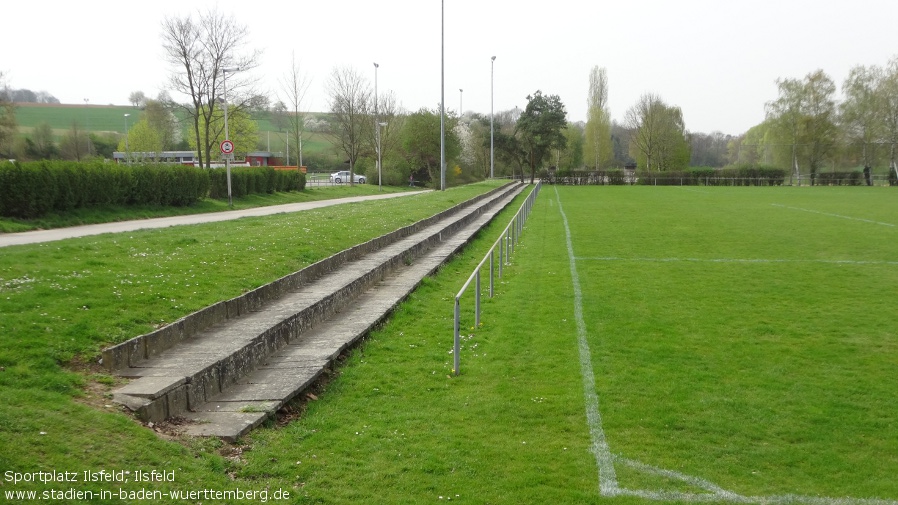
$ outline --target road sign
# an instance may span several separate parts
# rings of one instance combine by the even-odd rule
[[[222,154],[228,155],[233,153],[234,149],[234,145],[232,141],[228,140],[223,140],[220,145],[220,150]]]

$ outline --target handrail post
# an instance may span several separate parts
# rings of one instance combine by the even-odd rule
[[[504,256],[503,252],[505,239],[504,237],[500,237],[499,244],[499,278],[502,278],[503,274],[503,270]]]
[[[480,304],[481,293],[480,272],[479,268],[476,273],[475,292],[475,328],[480,326]]]
[[[492,248],[490,251],[490,276],[489,293],[489,297],[492,298],[494,293],[494,251]]]
[[[459,376],[460,356],[460,337],[459,333],[460,307],[459,297],[456,295],[454,311],[455,312],[454,323],[454,348],[453,346],[454,364],[453,371],[455,376]]]

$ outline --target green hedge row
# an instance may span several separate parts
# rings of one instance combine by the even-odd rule
[[[233,167],[231,171],[231,197],[240,197],[256,193],[261,194],[279,192],[301,191],[305,188],[306,180],[305,175],[297,170],[276,170],[270,167]],[[224,167],[208,170],[211,180],[210,198],[226,199],[228,195],[227,190],[227,172]]]
[[[694,185],[717,186],[767,186],[782,185],[786,175],[785,170],[761,166],[743,166],[724,169],[698,168],[682,171],[651,172],[641,171],[632,174],[620,169],[602,170],[578,170],[558,171],[554,174],[545,170],[541,175],[544,181],[553,183],[573,185],[625,185],[630,184],[653,185]]]
[[[184,206],[189,205],[206,195],[209,189],[209,176],[205,171],[193,167],[177,165],[120,165],[97,161],[91,162],[55,161],[46,160],[25,163],[13,162],[0,162],[0,215],[7,217],[26,218],[35,218],[52,211],[64,212],[79,208],[103,205],[141,205]]]
[[[205,197],[227,198],[226,169],[207,169],[175,164],[143,164],[121,165],[101,161],[83,162],[46,160],[31,162],[0,162],[0,216],[18,218],[37,218],[54,211],[63,212],[91,206],[118,205],[188,206]],[[277,171],[269,167],[240,167],[232,170],[232,195],[238,197],[253,193],[300,191],[305,188],[305,175],[296,170]]]
[[[823,186],[856,186],[865,185],[866,181],[861,171],[854,171],[850,172],[817,172],[811,184]]]
[[[638,183],[645,185],[680,185],[703,186],[778,186],[783,184],[786,176],[786,170],[765,166],[741,166],[730,168],[718,169],[701,167],[683,171],[659,172],[639,172],[638,177]]]

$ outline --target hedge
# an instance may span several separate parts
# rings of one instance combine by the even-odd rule
[[[306,179],[304,174],[297,170],[276,170],[271,167],[236,167],[231,169],[231,197],[240,197],[255,193],[261,194],[279,192],[302,191],[305,187]],[[211,180],[210,198],[227,199],[227,174],[225,168],[208,169]]]
[[[817,172],[812,180],[812,184],[822,186],[856,186],[865,185],[866,182],[861,171],[853,171],[851,172]]]
[[[52,211],[64,212],[86,207],[105,205],[138,205],[187,206],[206,196],[209,191],[209,174],[205,170],[189,166],[165,164],[148,164],[120,165],[97,161],[90,162],[50,161],[25,162],[0,162],[0,216],[19,218],[36,218]]]
[[[782,185],[786,174],[785,170],[762,166],[742,166],[725,169],[699,168],[681,171],[652,172],[642,171],[628,173],[622,169],[599,170],[576,170],[558,171],[553,175],[547,171],[540,173],[544,182],[572,185],[625,185],[630,184],[653,185],[695,185],[718,186],[767,186]]]
[[[654,172],[641,172],[637,174],[639,184],[648,185],[680,185],[703,186],[779,186],[783,184],[786,174],[786,170],[769,167],[745,165],[731,168],[720,169],[708,168],[694,168],[690,170],[682,171]]]

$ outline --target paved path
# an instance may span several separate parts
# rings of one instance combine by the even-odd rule
[[[408,196],[424,193],[426,191],[415,191],[343,198],[287,204],[229,211],[116,222],[45,230],[0,234],[0,247],[48,242],[72,238],[111,233],[134,231],[144,229],[164,228],[173,226],[215,222],[237,219],[243,217],[260,216],[301,211],[348,203]]]

